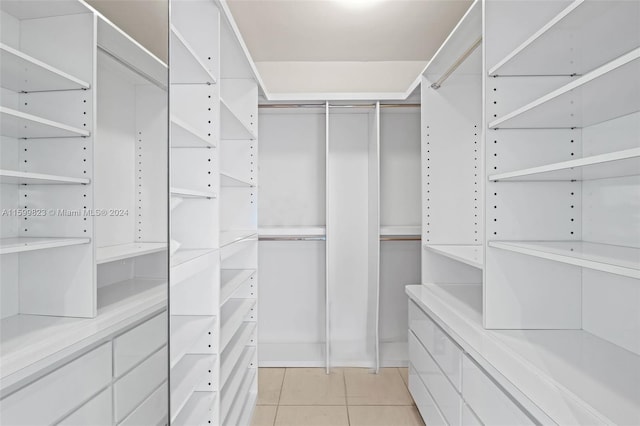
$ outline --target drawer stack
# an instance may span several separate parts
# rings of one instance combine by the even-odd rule
[[[495,383],[459,345],[411,300],[409,306],[409,388],[418,408],[426,423],[430,425],[503,425],[507,426],[535,424],[528,413],[522,410],[502,387]]]

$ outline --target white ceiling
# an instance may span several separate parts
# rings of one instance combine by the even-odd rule
[[[255,62],[270,61],[425,61],[432,56],[471,4],[469,0],[244,0],[228,0],[229,7]]]

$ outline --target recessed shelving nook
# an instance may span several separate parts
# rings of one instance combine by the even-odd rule
[[[112,407],[129,390],[132,377],[160,365],[166,345],[166,330],[167,242],[167,66],[83,1],[45,2],[3,1],[0,10],[2,37],[0,41],[1,130],[0,191],[1,224],[0,247],[1,276],[0,409],[3,423],[55,424],[98,413],[93,407]],[[161,422],[165,416],[158,393],[167,377],[159,373],[112,413],[101,421],[109,424],[124,421]],[[145,337],[137,339],[135,355],[122,356],[133,344],[129,337],[141,331]],[[145,418],[147,397],[161,408]],[[65,387],[63,378],[70,374],[79,375],[77,384]],[[21,404],[41,407],[37,410],[23,410]],[[91,374],[80,372],[91,364]],[[32,392],[34,385],[44,393]]]
[[[211,0],[186,1],[172,0],[171,5],[171,65],[170,69],[171,113],[171,238],[178,248],[171,256],[171,298],[170,315],[172,352],[170,356],[172,386],[170,418],[173,424],[196,424],[235,425],[240,412],[252,414],[257,395],[256,369],[257,271],[257,103],[258,86],[251,65],[225,5]]]

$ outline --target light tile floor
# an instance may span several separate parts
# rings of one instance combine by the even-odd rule
[[[407,389],[407,368],[382,368],[377,376],[368,369],[352,368],[335,368],[328,376],[323,368],[259,368],[259,393],[257,405],[252,422],[252,426],[425,426]]]

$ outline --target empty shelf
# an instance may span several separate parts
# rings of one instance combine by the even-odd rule
[[[235,400],[223,423],[226,426],[233,426],[247,423],[240,423],[239,420],[243,411],[248,401],[251,399],[250,392],[252,385],[255,381],[257,368],[248,368],[245,374],[239,389],[236,394]]]
[[[4,44],[0,43],[0,79],[2,87],[17,92],[24,92],[58,90],[88,89],[90,87],[89,83],[85,82],[70,75],[58,69]]]
[[[172,268],[176,267],[200,257],[216,251],[216,249],[180,249],[174,253],[171,257],[171,266]]]
[[[215,148],[216,144],[213,136],[201,132],[194,128],[183,120],[182,120],[175,116],[171,118],[171,148],[178,148],[190,147],[203,148]]]
[[[256,299],[230,299],[221,309],[220,351],[222,352],[235,335],[250,312],[254,307],[256,303]]]
[[[572,160],[536,167],[492,175],[488,176],[490,181],[532,181],[555,180],[583,180],[640,175],[640,147],[621,151],[591,156],[580,159]]]
[[[215,325],[216,317],[212,316],[193,316],[173,315],[170,317],[171,343],[170,366],[172,368],[188,353],[193,349],[197,341],[202,338],[204,333],[213,329]]]
[[[8,170],[0,170],[0,183],[5,184],[41,185],[70,185],[89,184],[91,181],[87,178],[78,178],[54,175]]]
[[[221,97],[220,99],[221,113],[221,139],[226,140],[255,140],[257,135],[245,124]]]
[[[2,135],[21,139],[42,138],[89,137],[91,132],[85,130],[29,114],[9,108],[4,107],[0,107],[0,126]]]
[[[489,76],[508,75],[582,75],[638,46],[640,37],[637,30],[640,24],[640,6],[637,2],[621,1],[585,1],[579,0],[573,2],[530,37],[489,70]],[[598,46],[606,46],[606,48],[594,48],[594,43],[597,39]],[[569,60],[570,52],[574,52],[575,60]]]
[[[195,391],[191,396],[183,408],[177,415],[171,424],[175,426],[186,426],[206,424],[213,424],[214,414],[212,413],[216,399],[216,393],[210,392]]]
[[[640,249],[636,248],[577,241],[491,241],[487,244],[492,247],[536,257],[582,267],[611,273],[638,279],[640,278]]]
[[[0,254],[7,254],[24,252],[36,250],[56,248],[90,243],[91,239],[89,238],[63,238],[45,237],[41,238],[33,237],[14,237],[12,238],[4,238],[0,239]]]
[[[252,277],[255,273],[255,269],[223,269],[221,272],[221,286],[220,295],[221,305],[225,303],[236,291],[240,286]]]
[[[125,259],[164,251],[168,248],[166,243],[130,243],[111,246],[99,247],[96,250],[96,263],[100,264]]]
[[[222,389],[221,396],[221,402],[220,406],[221,412],[221,419],[226,419],[234,402],[240,394],[246,377],[252,370],[255,375],[256,369],[250,368],[251,360],[254,358],[256,347],[246,347],[243,352],[240,359],[231,374],[230,378]],[[228,424],[225,420],[222,424]]]
[[[216,84],[216,79],[212,72],[209,68],[202,60],[175,26],[170,25],[172,59],[172,63],[179,64],[179,66],[172,67],[171,80],[171,84]]]
[[[265,227],[260,227],[258,231],[260,237],[285,237],[308,236],[315,236],[322,237],[326,236],[326,226],[267,226]]]
[[[211,370],[211,366],[215,361],[215,356],[207,355],[185,355],[179,363],[171,369],[171,386],[170,399],[172,423],[179,414],[199,385],[206,380],[207,370]]]
[[[171,195],[176,197],[187,198],[215,199],[217,196],[214,192],[208,191],[193,190],[189,189],[171,187]]]
[[[238,362],[245,347],[251,345],[251,337],[254,333],[256,326],[256,322],[245,322],[231,341],[221,356],[220,375],[220,386],[223,388],[232,371]]]
[[[231,175],[227,173],[221,172],[220,175],[220,183],[222,187],[255,187],[255,184]]]
[[[509,128],[577,128],[586,127],[635,112],[640,110],[640,98],[637,94],[640,90],[640,81],[637,77],[640,73],[640,47],[545,95],[489,123],[490,129]],[[574,102],[580,100],[598,99],[598,102]]]
[[[441,245],[425,244],[424,247],[429,250],[441,255],[480,269],[483,269],[483,246],[477,245]]]
[[[220,232],[220,247],[224,247],[231,244],[242,241],[246,240],[257,235],[257,232],[254,230],[230,230]]]

